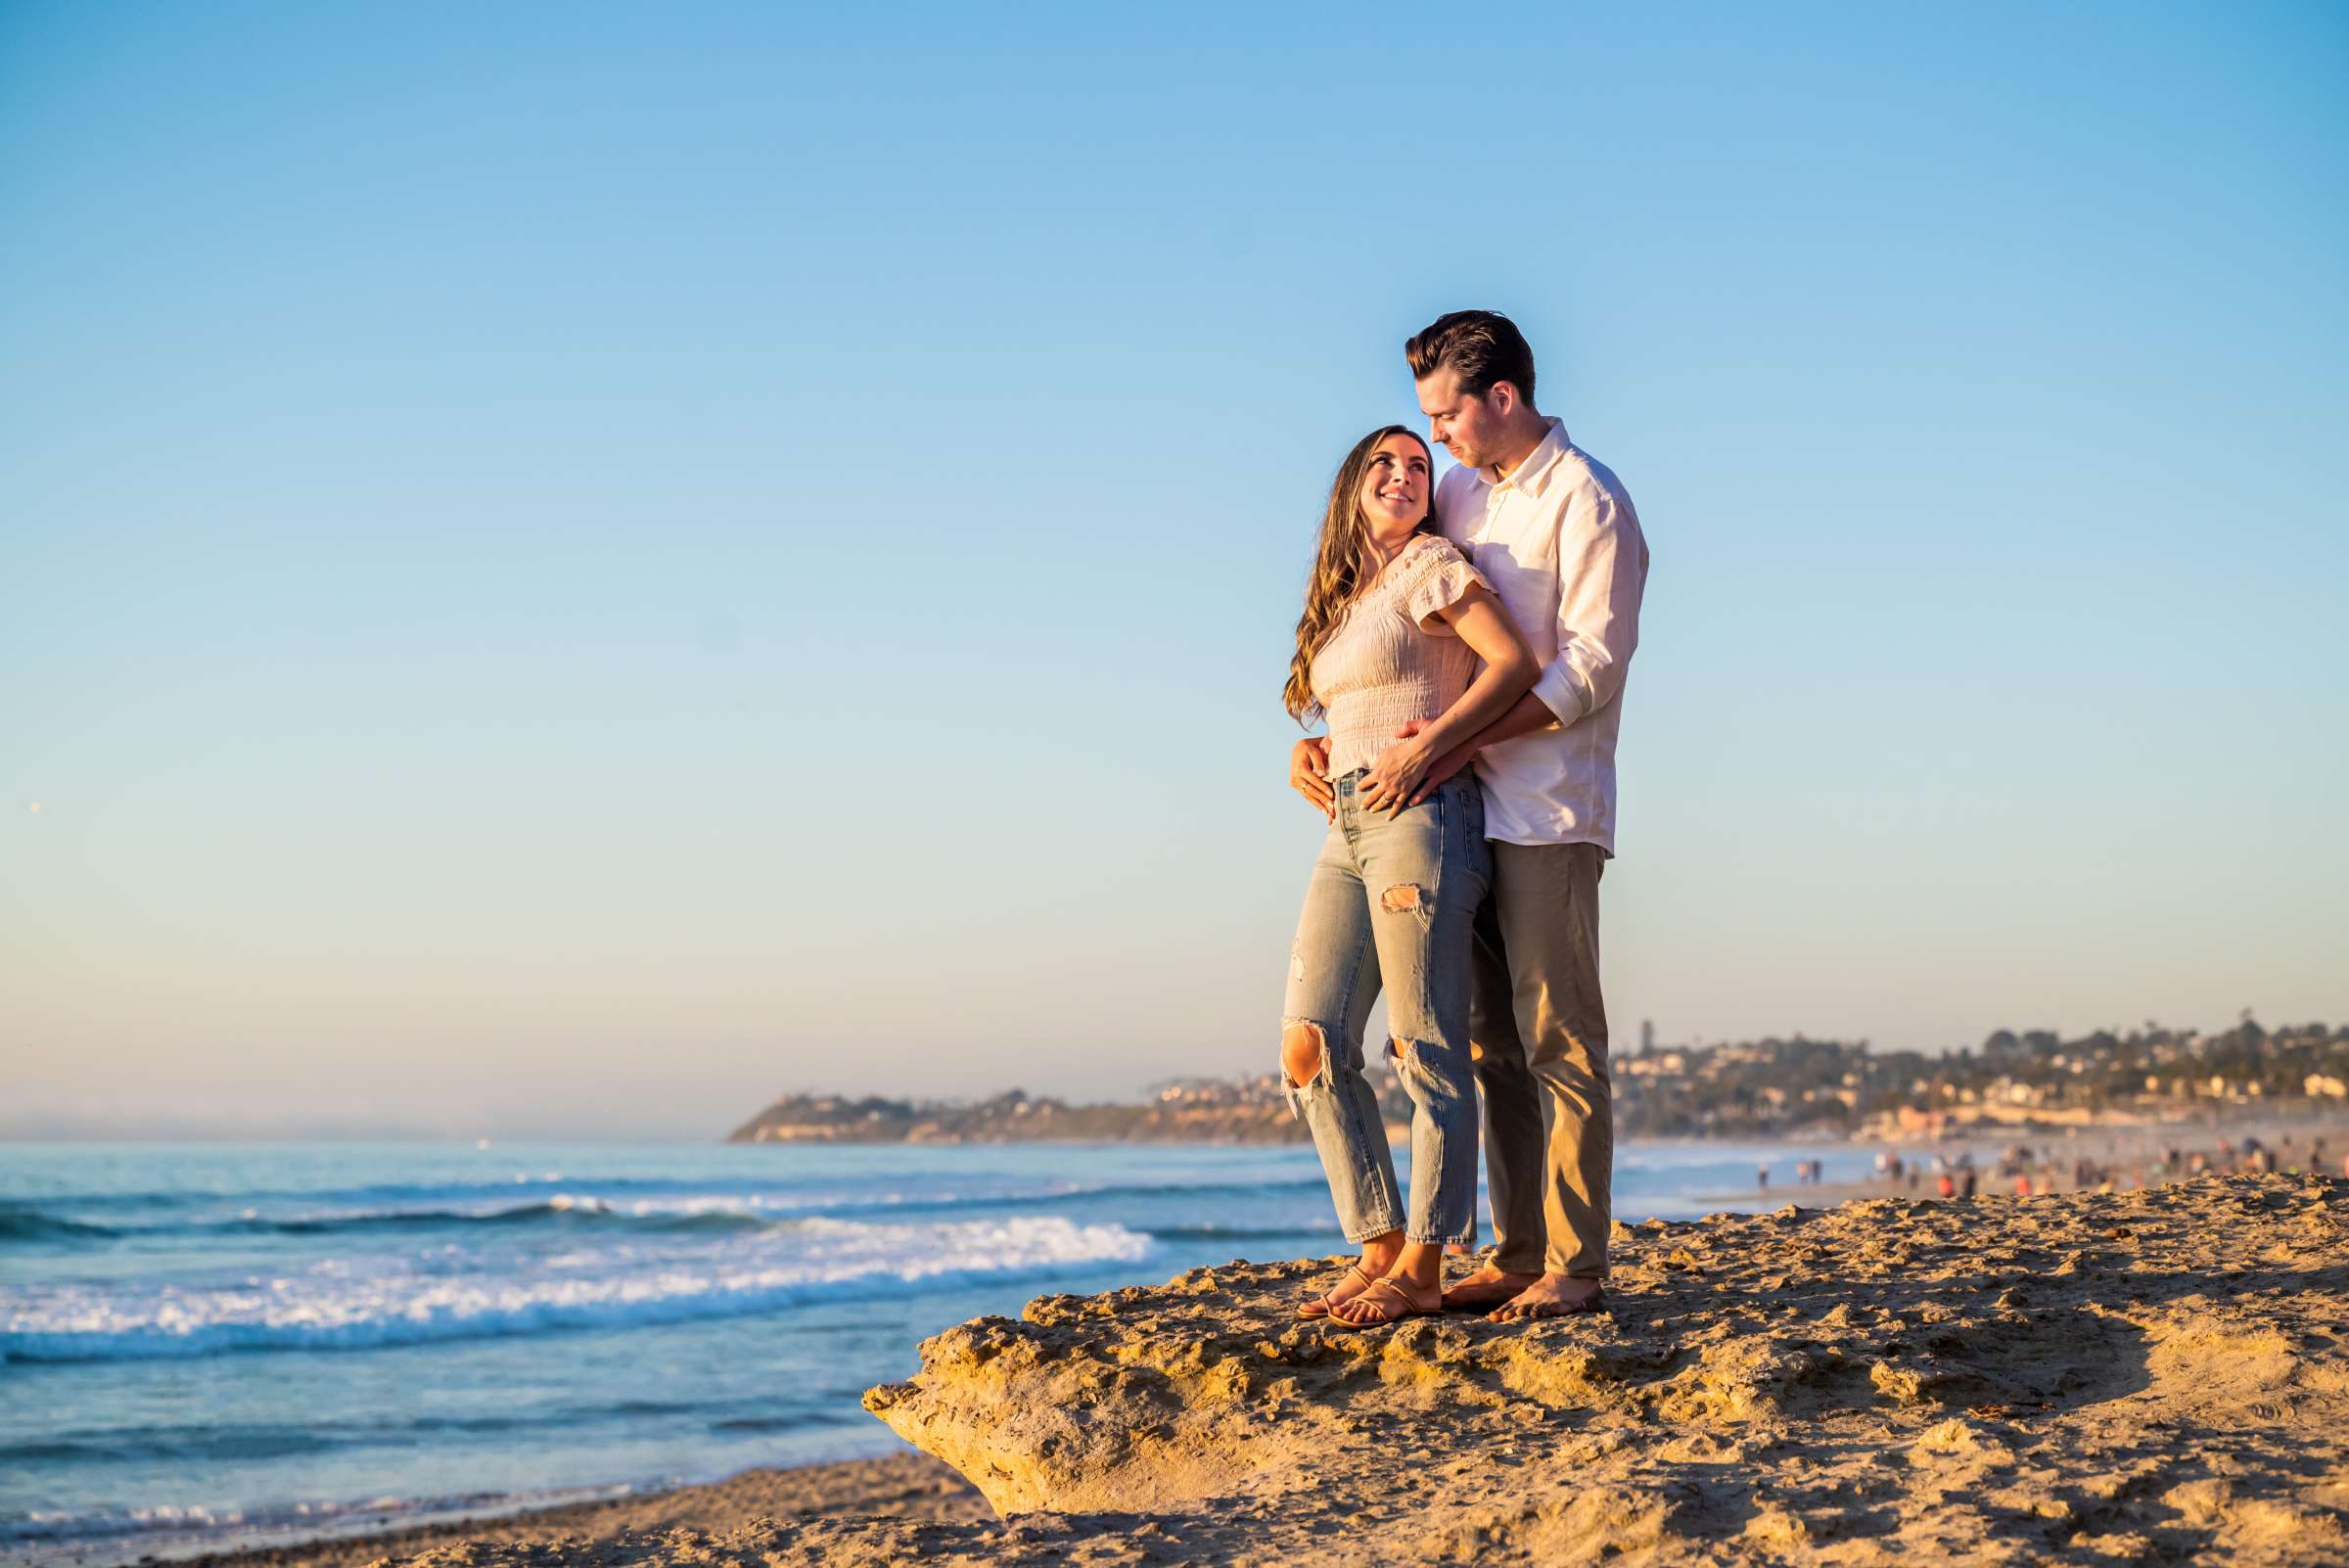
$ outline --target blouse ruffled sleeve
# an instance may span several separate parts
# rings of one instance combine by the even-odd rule
[[[1473,589],[1491,590],[1490,583],[1450,541],[1440,541],[1420,547],[1427,559],[1405,596],[1405,610],[1412,622],[1428,634],[1454,635],[1442,613],[1460,602]]]

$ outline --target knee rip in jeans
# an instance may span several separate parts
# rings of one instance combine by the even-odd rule
[[[1423,1048],[1421,1042],[1399,1036],[1390,1038],[1388,1048],[1391,1066],[1399,1076],[1416,1081],[1432,1089],[1442,1090],[1449,1086],[1446,1080],[1430,1072],[1420,1053]]]
[[[1426,913],[1424,891],[1419,885],[1406,883],[1389,886],[1380,896],[1380,906],[1386,913]]]
[[[1424,1077],[1424,1070],[1418,1058],[1416,1042],[1398,1036],[1390,1038],[1387,1048],[1391,1068],[1399,1074],[1409,1074]]]
[[[1297,1096],[1313,1089],[1325,1089],[1329,1084],[1329,1037],[1313,1019],[1291,1019],[1280,1027],[1280,1087],[1290,1098],[1290,1113],[1297,1113]]]

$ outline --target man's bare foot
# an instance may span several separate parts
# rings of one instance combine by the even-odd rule
[[[1579,1278],[1562,1274],[1544,1273],[1487,1316],[1491,1321],[1517,1321],[1599,1311],[1604,1301],[1601,1280]]]
[[[1512,1299],[1542,1277],[1538,1274],[1509,1272],[1488,1266],[1464,1277],[1443,1293],[1443,1306],[1448,1312],[1487,1312]]]

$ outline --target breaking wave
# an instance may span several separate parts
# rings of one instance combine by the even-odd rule
[[[531,1261],[525,1268],[441,1272],[402,1259],[323,1265],[282,1276],[214,1284],[70,1284],[0,1289],[0,1360],[23,1361],[145,1360],[267,1350],[337,1350],[752,1315],[808,1302],[927,1292],[959,1282],[1051,1276],[1146,1257],[1153,1238],[1116,1223],[1081,1224],[1060,1217],[1030,1217],[879,1225],[811,1217],[748,1243],[719,1238],[690,1246],[610,1246]]]

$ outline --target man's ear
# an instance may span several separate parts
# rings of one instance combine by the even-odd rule
[[[1496,414],[1504,419],[1512,413],[1519,400],[1518,392],[1513,383],[1504,381],[1495,383],[1488,391],[1487,396],[1493,405]]]

